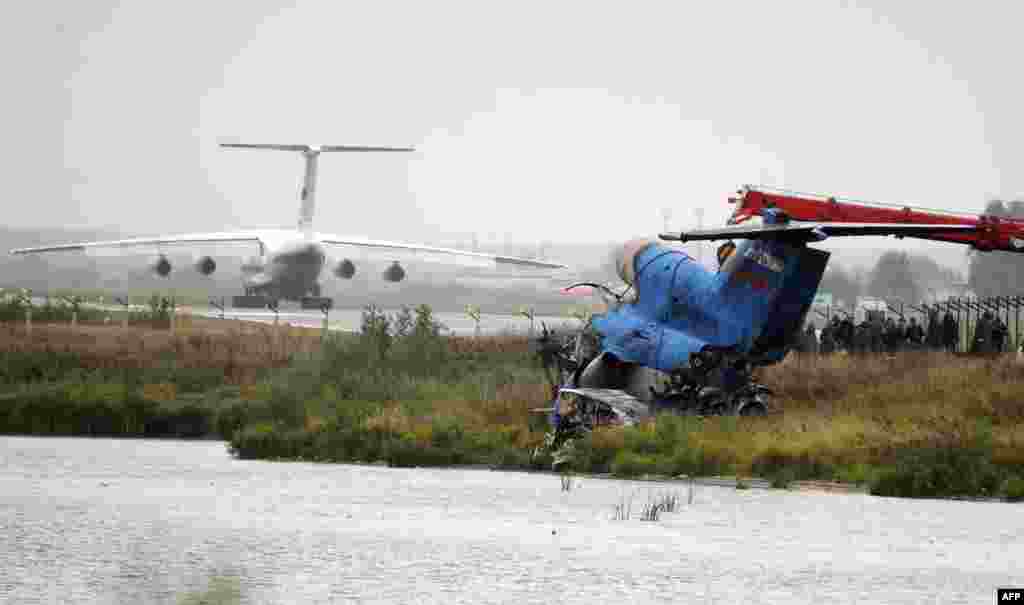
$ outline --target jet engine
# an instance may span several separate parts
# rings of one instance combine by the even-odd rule
[[[646,239],[640,239],[627,242],[619,248],[614,251],[613,258],[618,275],[626,284],[633,285],[636,269],[634,262],[636,256],[654,242]]]
[[[350,279],[355,275],[356,269],[355,265],[351,260],[345,259],[337,264],[334,270],[334,274],[341,279]]]
[[[384,272],[383,276],[386,281],[393,282],[400,282],[405,278],[406,274],[405,270],[400,265],[396,260]]]
[[[195,267],[198,272],[204,276],[208,276],[214,273],[216,269],[216,263],[212,257],[208,256],[203,256],[196,262]]]
[[[172,266],[169,260],[164,255],[160,255],[158,259],[150,266],[151,270],[161,277],[166,277],[172,272]]]

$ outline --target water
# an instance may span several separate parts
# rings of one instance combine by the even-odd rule
[[[426,470],[232,460],[221,442],[0,437],[0,603],[175,603],[184,592],[203,589],[214,577],[237,577],[248,603],[672,603],[991,603],[996,586],[1024,583],[1021,504],[898,500],[856,495],[697,487],[690,505],[686,486],[584,479],[572,492],[562,492],[558,477],[479,470]],[[680,510],[652,523],[638,519],[638,510],[652,493],[674,488],[681,496]],[[634,519],[612,521],[614,506],[632,494]]]

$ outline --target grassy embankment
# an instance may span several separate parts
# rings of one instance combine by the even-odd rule
[[[119,323],[105,325],[106,313],[85,308],[79,310],[77,327],[70,327],[71,308],[66,305],[33,308],[31,335],[25,330],[24,311],[16,301],[8,301],[0,309],[0,371],[0,432],[12,434],[174,437],[216,437],[221,434],[230,435],[247,406],[243,404],[242,391],[280,368],[287,367],[294,356],[319,349],[318,333],[294,329],[273,331],[267,326],[180,317],[174,334],[169,333],[170,320],[163,309],[133,313],[126,329]]]
[[[321,343],[317,331],[297,329],[288,332],[213,320],[180,323],[177,335],[145,328],[84,325],[73,331],[64,326],[37,326],[30,340],[18,324],[6,325],[0,335],[0,431],[17,433],[50,434],[225,436],[237,457],[345,461],[384,461],[393,466],[483,464],[505,468],[546,468],[549,460],[529,458],[546,429],[544,418],[527,410],[544,405],[549,393],[524,337],[451,339],[440,336],[427,311],[417,317],[369,318],[360,337],[335,336]],[[777,389],[779,413],[762,419],[663,417],[637,428],[600,430],[580,444],[573,467],[577,472],[609,472],[617,476],[747,474],[772,478],[779,486],[796,479],[832,479],[870,484],[874,493],[913,496],[1024,496],[1024,368],[1011,359],[967,359],[942,354],[907,354],[891,357],[794,357],[763,372],[762,381]]]

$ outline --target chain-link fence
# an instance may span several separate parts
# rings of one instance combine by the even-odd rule
[[[1021,308],[1024,304],[1024,296],[999,296],[995,297],[952,297],[942,301],[907,304],[901,301],[886,300],[869,308],[834,305],[815,306],[806,327],[794,348],[801,351],[828,353],[838,351],[865,353],[894,352],[904,350],[941,350],[964,353],[993,353],[1019,351],[1024,343],[1024,328],[1021,324]]]

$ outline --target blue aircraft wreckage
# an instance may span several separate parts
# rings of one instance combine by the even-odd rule
[[[753,369],[782,361],[794,343],[820,285],[830,253],[807,245],[840,236],[873,236],[922,237],[978,231],[977,224],[947,224],[796,222],[779,208],[765,207],[752,221],[716,229],[659,235],[661,241],[729,240],[718,249],[718,272],[707,269],[679,248],[650,239],[627,242],[616,253],[617,272],[627,288],[622,294],[595,283],[579,284],[601,289],[609,310],[593,317],[576,338],[563,343],[544,327],[537,349],[553,387],[553,406],[533,411],[549,414],[552,431],[548,434],[544,449],[557,453],[578,436],[602,424],[629,425],[665,411],[691,415],[763,415],[769,413],[771,390],[752,379]]]

